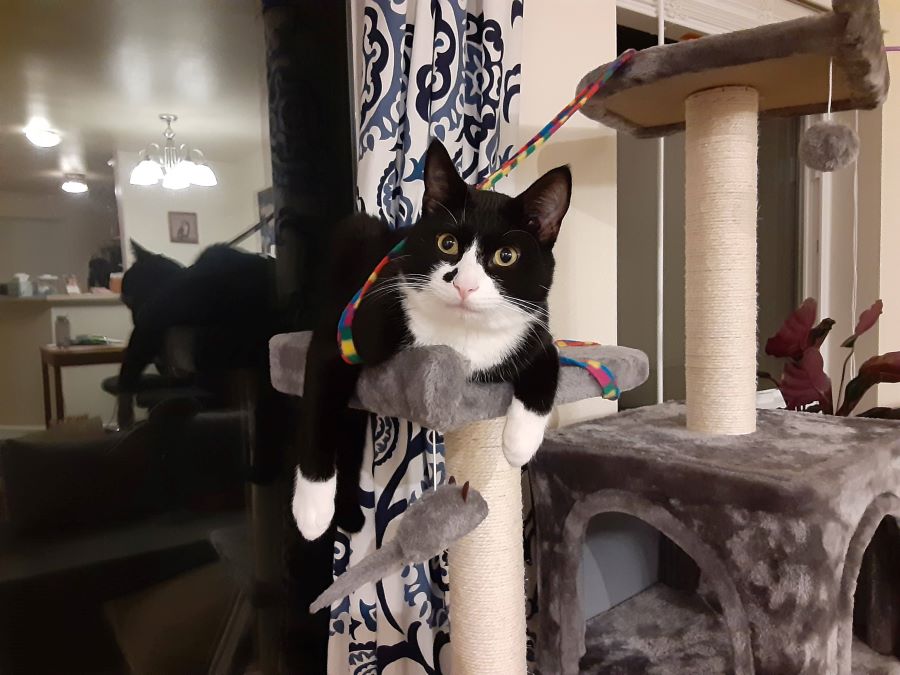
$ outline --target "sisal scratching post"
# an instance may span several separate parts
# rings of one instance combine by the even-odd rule
[[[756,431],[757,273],[757,157],[759,98],[756,89],[734,86],[706,90],[692,95],[686,100],[685,121],[686,188],[685,289],[687,427],[692,430],[712,434],[739,435]]]
[[[877,108],[885,99],[890,81],[877,0],[833,0],[833,12],[817,12],[808,17],[641,50],[579,110],[586,116],[639,137],[660,137],[685,128],[686,178],[686,361],[687,427],[695,432],[724,435],[748,434],[756,430],[756,260],[757,146],[759,117],[792,117],[829,111]],[[577,91],[607,75],[614,63],[601,65],[583,77]]]
[[[526,635],[521,470],[510,466],[502,453],[502,436],[505,417],[474,423],[444,436],[447,473],[461,483],[468,481],[479,490],[489,506],[489,514],[479,527],[449,548],[451,643],[454,675],[523,675],[526,671]]]

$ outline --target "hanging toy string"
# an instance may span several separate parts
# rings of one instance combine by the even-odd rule
[[[476,185],[477,189],[490,189],[506,176],[525,158],[531,154],[551,137],[570,119],[572,115],[583,107],[591,97],[601,90],[615,73],[636,54],[636,50],[630,49],[622,53],[615,61],[611,63],[600,77],[585,88],[533,137],[495,171]]]
[[[489,189],[506,176],[526,157],[531,154],[551,137],[570,119],[573,114],[582,108],[589,99],[602,89],[614,74],[636,54],[636,50],[630,49],[621,54],[604,72],[596,81],[586,87],[546,125],[497,170],[489,175],[475,187],[479,189]],[[377,280],[382,269],[394,259],[403,254],[406,242],[405,238],[399,242],[377,265],[365,283],[353,297],[342,312],[338,322],[337,337],[342,359],[348,364],[361,364],[362,360],[356,350],[352,333],[352,325],[355,313],[366,293]]]

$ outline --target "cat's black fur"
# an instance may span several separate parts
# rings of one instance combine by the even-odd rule
[[[475,189],[463,183],[441,143],[434,141],[425,158],[423,210],[420,220],[407,230],[398,233],[374,217],[359,215],[339,226],[331,259],[328,299],[316,325],[307,358],[304,391],[304,417],[300,431],[299,469],[305,479],[318,482],[331,478],[337,469],[337,514],[356,508],[356,525],[361,526],[357,491],[363,439],[335,444],[347,422],[347,407],[362,368],[342,362],[336,339],[337,324],[342,310],[383,256],[404,236],[408,240],[403,255],[386,267],[357,310],[352,331],[358,353],[366,365],[380,364],[414,341],[398,291],[388,288],[397,275],[427,275],[438,263],[455,261],[434,244],[440,233],[451,232],[458,240],[461,253],[477,234],[481,245],[479,260],[503,294],[527,303],[535,322],[514,353],[497,366],[474,374],[479,381],[511,381],[515,395],[530,412],[549,415],[556,394],[559,366],[558,355],[547,328],[547,297],[554,273],[553,247],[571,194],[571,176],[566,166],[549,171],[517,198]],[[522,254],[518,263],[507,268],[492,266],[490,258],[500,246],[515,245]],[[442,277],[451,284],[455,270]]]
[[[176,262],[132,243],[135,261],[123,277],[122,300],[131,309],[134,326],[120,371],[118,386],[124,396],[136,391],[142,373],[146,366],[160,356],[167,330],[177,326],[193,327],[196,332],[194,362],[200,376],[209,380],[226,370],[247,367],[268,372],[267,345],[269,338],[281,328],[274,293],[274,260],[220,245],[208,247],[190,267],[185,268]],[[120,425],[127,426],[133,421],[129,411],[120,409]]]

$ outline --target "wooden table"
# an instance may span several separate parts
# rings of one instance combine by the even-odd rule
[[[47,345],[40,347],[42,373],[45,425],[49,428],[52,417],[49,375],[49,370],[52,366],[54,372],[54,381],[56,421],[62,421],[65,415],[61,375],[61,371],[63,367],[122,363],[126,345],[107,345],[60,347],[53,345]]]

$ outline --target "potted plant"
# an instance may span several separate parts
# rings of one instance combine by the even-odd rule
[[[858,338],[874,326],[883,310],[883,302],[879,300],[861,314],[854,331],[840,346],[848,350],[842,369],[840,383],[835,393],[830,378],[825,372],[820,348],[836,323],[829,317],[816,323],[817,303],[813,298],[807,298],[786,320],[776,335],[767,340],[765,350],[772,357],[787,359],[779,379],[761,370],[758,378],[771,381],[781,391],[788,409],[850,417],[866,392],[877,383],[900,383],[900,352],[890,352],[872,357],[865,361],[844,388],[848,369]],[[864,555],[854,600],[854,631],[879,653],[900,656],[900,608],[894,600],[900,596],[900,525],[896,518],[886,517],[878,527]],[[900,408],[874,407],[856,416],[900,420]]]
[[[883,302],[879,300],[861,314],[854,332],[840,345],[847,350],[838,387],[834,392],[831,378],[826,373],[820,348],[836,323],[829,317],[816,323],[817,304],[814,298],[807,298],[786,320],[777,333],[767,341],[765,349],[770,356],[787,359],[780,379],[764,371],[758,373],[759,379],[771,381],[781,391],[788,409],[842,416],[850,416],[868,390],[877,384],[900,382],[900,350],[871,357],[860,366],[857,373],[847,381],[847,372],[858,338],[874,326],[883,310]],[[900,419],[900,408],[876,407],[860,413],[860,417]]]

